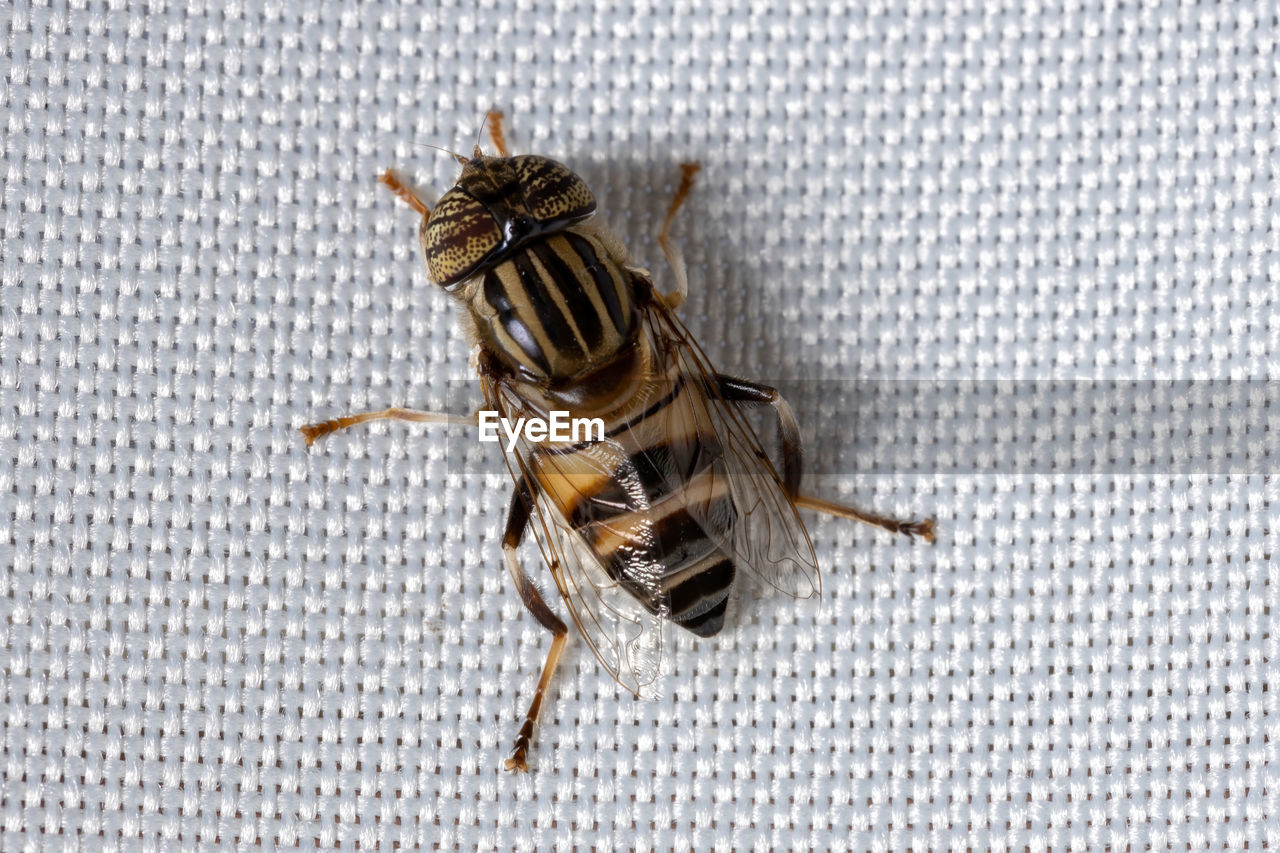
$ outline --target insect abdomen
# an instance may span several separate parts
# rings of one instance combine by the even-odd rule
[[[731,532],[737,515],[722,471],[706,470],[643,510],[621,514],[583,526],[582,531],[600,554],[609,574],[629,589],[643,603],[651,603],[652,576],[657,574],[657,583],[669,612],[662,614],[699,636],[712,636],[721,630],[735,571],[732,559],[710,535],[708,528]]]
[[[606,433],[622,441],[628,456],[618,459],[614,445],[608,445],[614,459],[612,474],[602,473],[600,448],[587,445],[568,450],[545,450],[537,454],[543,487],[595,553],[610,576],[628,590],[646,608],[705,638],[721,630],[737,567],[722,545],[730,540],[737,520],[722,448],[714,436],[697,432],[693,419],[678,416],[689,406],[703,405],[689,387],[678,383],[672,393],[623,424],[611,424]]]
[[[529,244],[486,271],[471,298],[471,309],[488,344],[510,363],[536,376],[555,378],[570,377],[613,356],[627,339],[633,322],[632,273],[612,257],[602,242],[591,234],[568,229]]]

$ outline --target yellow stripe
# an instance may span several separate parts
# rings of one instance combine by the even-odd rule
[[[591,448],[587,447],[575,453],[563,456],[536,455],[536,475],[540,488],[560,510],[565,518],[570,518],[582,501],[599,493],[615,478],[613,472],[603,470],[601,464],[590,456]]]

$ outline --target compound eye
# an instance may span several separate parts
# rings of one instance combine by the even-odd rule
[[[534,155],[521,155],[511,158],[511,163],[524,194],[526,206],[533,217],[544,225],[569,220],[579,219],[593,213],[596,207],[595,199],[584,181],[564,165],[548,158]]]
[[[421,228],[420,238],[430,277],[437,284],[446,288],[458,283],[475,272],[488,256],[503,244],[504,238],[499,224],[486,208],[464,191],[454,188],[443,195]]]

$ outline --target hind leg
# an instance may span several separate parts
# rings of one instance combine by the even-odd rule
[[[903,521],[801,494],[800,489],[802,474],[802,448],[798,425],[791,407],[776,389],[760,384],[720,374],[718,378],[720,394],[728,401],[745,404],[767,404],[773,407],[777,418],[779,439],[782,450],[783,472],[783,486],[794,505],[857,521],[898,534],[921,538],[930,543],[935,542],[934,520],[930,519],[915,521]]]

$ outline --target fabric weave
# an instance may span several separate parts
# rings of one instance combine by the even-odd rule
[[[1,18],[6,68],[0,91],[0,697],[0,848],[344,847],[799,849],[1096,848],[1261,849],[1279,837],[1276,542],[1280,487],[1261,456],[1239,474],[1110,462],[1103,471],[860,468],[840,452],[857,428],[837,409],[805,405],[803,431],[827,469],[812,483],[821,496],[897,514],[938,517],[938,545],[912,545],[842,521],[806,516],[825,574],[821,603],[745,593],[717,641],[677,637],[664,700],[637,701],[606,677],[574,636],[553,686],[526,777],[500,771],[550,642],[511,590],[498,547],[511,483],[499,457],[451,432],[383,423],[304,447],[299,424],[390,404],[471,412],[469,343],[421,266],[415,216],[373,180],[392,165],[433,201],[457,175],[454,161],[428,145],[470,152],[486,108],[507,112],[511,147],[568,162],[594,188],[602,217],[655,275],[666,275],[654,237],[685,160],[704,165],[676,231],[692,282],[684,318],[720,367],[804,395],[805,381],[900,380],[1276,380],[1280,348],[1277,19],[1272,3],[1179,2],[643,3],[628,10],[568,0],[330,4],[17,2]],[[953,412],[935,395],[893,416],[901,449]],[[1115,418],[1083,397],[1082,429],[1107,430]],[[521,554],[544,591],[555,591],[536,549]],[[961,438],[1003,453],[1001,429]]]

